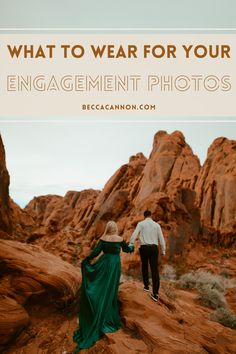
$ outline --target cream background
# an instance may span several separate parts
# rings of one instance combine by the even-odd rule
[[[85,34],[57,35],[28,34],[16,35],[1,35],[0,80],[0,87],[2,100],[1,113],[4,117],[31,116],[40,117],[55,116],[53,117],[87,115],[92,113],[96,116],[108,116],[112,115],[127,116],[147,115],[156,117],[177,116],[185,117],[194,116],[236,116],[236,107],[234,103],[236,95],[236,35],[218,34],[177,34],[173,35],[163,34],[131,34],[83,35]],[[50,78],[52,74],[60,77],[64,75],[90,75],[94,77],[98,75],[139,75],[143,78],[140,88],[137,92],[98,92],[94,91],[88,92],[24,92],[6,92],[6,75],[13,75],[34,76],[42,74]],[[157,90],[148,93],[145,83],[148,75],[164,75],[169,76],[188,75],[214,75],[219,76],[230,75],[232,84],[232,90],[226,92],[222,91],[208,92],[204,90],[197,92],[190,90],[183,92],[178,91],[168,92]],[[231,58],[206,58],[200,59],[193,56],[189,59],[185,59],[185,53],[182,47],[183,43],[196,45],[200,44],[209,45],[226,44],[231,46]],[[122,44],[126,49],[129,44],[135,44],[138,48],[139,58],[123,59],[94,58],[90,49],[90,44],[98,45],[107,44],[114,44],[117,48]],[[7,49],[7,45],[33,44],[37,49],[39,45],[56,44],[56,48],[52,59],[45,59],[41,58],[35,59],[21,57],[12,59]],[[147,111],[93,111],[82,111],[83,103],[88,104],[137,104],[142,103],[155,104],[158,109]],[[176,58],[162,58],[158,59],[150,56],[144,60],[141,48],[146,44],[153,46],[160,43],[165,46],[172,44],[177,47]],[[82,44],[85,49],[85,56],[80,59],[72,58],[64,59],[60,46],[65,43],[71,45]]]

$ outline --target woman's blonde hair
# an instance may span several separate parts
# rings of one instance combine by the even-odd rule
[[[118,228],[116,222],[112,221],[109,221],[106,225],[106,226],[103,236],[108,235],[118,235]]]

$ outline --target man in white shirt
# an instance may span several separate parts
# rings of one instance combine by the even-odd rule
[[[139,250],[142,264],[142,272],[144,287],[144,291],[149,291],[149,285],[148,262],[150,265],[152,278],[153,292],[150,297],[155,301],[158,301],[159,294],[158,296],[160,281],[158,267],[158,247],[159,241],[161,246],[161,254],[165,256],[165,242],[160,225],[152,220],[150,211],[146,210],[144,213],[144,220],[138,223],[135,230],[132,235],[130,241],[130,245],[133,245],[137,237],[139,236],[140,246]]]

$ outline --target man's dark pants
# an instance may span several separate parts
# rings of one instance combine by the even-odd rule
[[[142,269],[143,281],[145,288],[149,288],[149,279],[148,264],[150,264],[152,278],[153,288],[153,294],[158,294],[160,283],[158,267],[158,246],[156,245],[141,245],[139,249],[142,265]]]

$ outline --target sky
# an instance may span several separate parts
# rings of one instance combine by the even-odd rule
[[[114,122],[100,123],[63,122],[57,123],[2,123],[0,110],[0,130],[6,150],[7,165],[10,175],[10,193],[16,202],[22,206],[35,196],[51,193],[63,195],[69,190],[80,190],[86,188],[102,188],[107,180],[121,165],[128,162],[130,156],[141,151],[148,157],[150,153],[154,134],[160,129],[168,131],[181,130],[184,134],[187,141],[203,163],[209,146],[216,137],[225,136],[231,139],[236,139],[235,123],[173,123],[167,122],[161,123],[157,121],[153,123],[118,123]],[[100,28],[152,28],[156,27],[227,28],[236,27],[236,0],[230,0],[127,0],[114,1],[110,0],[49,0],[0,0],[0,28],[27,28],[31,27]]]
[[[235,0],[145,0],[115,0],[44,0],[0,0],[0,27],[140,27],[235,27],[235,22],[236,4]]]

